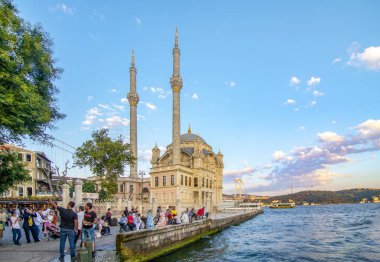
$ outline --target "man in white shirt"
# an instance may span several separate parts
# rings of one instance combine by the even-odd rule
[[[82,229],[84,216],[84,208],[83,206],[79,206],[78,210],[80,211],[78,213],[77,211],[78,221],[78,231],[75,237],[75,241],[74,242],[76,246],[77,241],[81,236]],[[81,245],[82,247],[82,243],[81,241]]]
[[[39,212],[35,211],[34,214],[37,216],[33,217],[34,224],[38,227],[36,227],[36,236],[38,236],[38,239],[41,240],[40,233],[41,235],[41,228],[43,223],[41,222],[43,222],[41,216]]]

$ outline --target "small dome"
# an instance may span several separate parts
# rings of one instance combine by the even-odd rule
[[[181,143],[184,142],[195,142],[198,137],[202,143],[207,144],[205,140],[201,137],[198,135],[191,133],[185,133],[180,136]]]

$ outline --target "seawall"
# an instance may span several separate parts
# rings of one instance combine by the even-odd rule
[[[218,214],[216,218],[210,218],[206,220],[198,221],[188,224],[173,225],[158,229],[137,231],[121,233],[116,236],[116,250],[120,261],[148,261],[175,251],[200,239],[201,238],[218,232],[229,226],[243,222],[252,218],[259,214],[263,213],[263,210],[255,210],[239,213],[226,213]]]

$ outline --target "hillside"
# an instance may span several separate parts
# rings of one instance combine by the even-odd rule
[[[380,189],[360,188],[352,189],[336,191],[303,191],[292,194],[277,196],[268,198],[267,202],[269,203],[274,200],[279,200],[282,202],[287,202],[290,198],[298,204],[304,202],[314,203],[319,204],[347,203],[359,203],[361,199],[365,198],[370,199],[374,196],[380,196]]]

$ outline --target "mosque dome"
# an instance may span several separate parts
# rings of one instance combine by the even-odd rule
[[[181,135],[180,134],[180,139],[181,143],[186,142],[195,142],[199,137],[199,139],[202,143],[207,144],[205,140],[201,137],[198,135],[191,133],[185,133]]]

